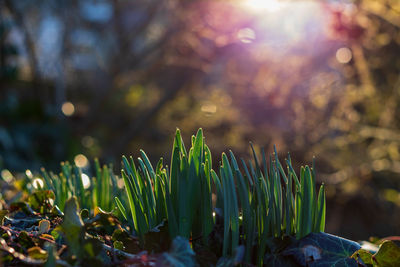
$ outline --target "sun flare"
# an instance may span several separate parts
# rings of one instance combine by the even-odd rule
[[[278,11],[283,8],[285,4],[281,1],[277,0],[244,0],[244,5],[249,9],[256,11],[263,11],[274,12]]]

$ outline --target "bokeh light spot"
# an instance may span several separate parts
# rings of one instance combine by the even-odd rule
[[[82,154],[79,154],[75,156],[74,161],[76,166],[82,168],[86,167],[88,165],[88,161],[87,157]]]
[[[398,205],[400,204],[400,196],[399,192],[393,189],[387,189],[383,191],[383,195],[386,200],[394,203]]]
[[[32,183],[32,184],[35,189],[39,189],[43,188],[44,184],[43,180],[39,178],[35,178]]]
[[[9,182],[11,182],[13,178],[13,176],[9,170],[5,169],[1,171],[1,175],[4,180],[4,181]]]
[[[380,34],[375,38],[378,40],[376,40],[379,45],[384,46],[388,45],[392,40],[391,36],[387,33],[382,33],[384,34]]]
[[[345,64],[349,63],[352,59],[353,55],[351,50],[349,48],[345,47],[338,49],[336,53],[336,58],[339,63]]]
[[[237,34],[237,37],[241,42],[246,43],[250,43],[254,41],[256,37],[255,31],[250,28],[242,28],[244,29],[240,29]]]
[[[62,109],[61,107],[62,113],[66,116],[72,116],[74,114],[75,110],[75,109],[74,105],[70,102],[65,102],[64,104],[63,102]]]
[[[390,168],[390,164],[389,160],[385,159],[378,159],[380,160],[375,160],[372,162],[372,166],[373,170],[377,171],[382,171]]]
[[[89,188],[91,184],[89,176],[86,174],[82,174],[81,177],[84,189],[88,189]]]
[[[216,113],[217,109],[217,106],[214,104],[210,103],[206,103],[201,106],[201,111],[205,113],[210,114]]]
[[[32,173],[28,168],[25,172],[26,176],[31,179],[33,178],[33,174]]]
[[[144,89],[141,85],[135,84],[137,85],[133,85],[130,87],[125,99],[125,101],[128,105],[133,107],[138,105],[141,101],[144,93]]]
[[[94,138],[90,136],[87,136],[83,137],[81,141],[83,146],[87,148],[89,148],[93,146],[95,142]]]

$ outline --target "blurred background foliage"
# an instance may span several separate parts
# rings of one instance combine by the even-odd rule
[[[310,163],[315,154],[319,181],[327,184],[327,231],[355,239],[365,239],[372,236],[400,235],[400,0],[289,1],[271,0],[163,0],[73,0],[69,1],[47,0],[0,0],[0,167],[3,175],[28,169],[38,170],[41,166],[59,171],[59,162],[68,159],[89,169],[87,160],[97,156],[104,162],[115,162],[118,168],[121,154],[136,154],[142,147],[155,163],[159,156],[169,157],[172,139],[176,126],[182,130],[187,144],[191,133],[202,127],[217,162],[221,152],[230,149],[247,158],[249,140],[271,151],[274,143],[285,158],[287,150],[298,163]]]

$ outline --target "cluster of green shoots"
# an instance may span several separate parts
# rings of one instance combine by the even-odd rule
[[[61,172],[57,175],[52,172],[48,172],[44,169],[41,170],[44,183],[44,189],[52,190],[55,195],[55,204],[62,210],[64,210],[65,203],[71,196],[75,196],[79,202],[80,207],[87,209],[95,209],[96,207],[100,207],[105,210],[109,211],[114,208],[113,198],[112,195],[119,195],[120,191],[117,185],[118,179],[112,170],[112,166],[105,165],[101,167],[97,159],[94,161],[96,177],[93,177],[89,190],[84,188],[83,179],[83,174],[80,168],[67,162],[61,162]]]
[[[210,150],[204,141],[203,133],[201,129],[192,138],[191,148],[187,152],[179,130],[177,130],[173,146],[170,167],[163,165],[162,158],[154,169],[143,150],[138,160],[138,168],[132,158],[123,157],[123,166],[122,175],[129,201],[130,210],[135,231],[140,237],[167,219],[171,237],[180,236],[187,238],[201,236],[204,243],[208,243],[208,236],[213,230],[216,220],[214,216],[215,211],[221,211],[223,222],[223,256],[233,255],[240,243],[245,246],[244,262],[251,262],[253,244],[257,244],[257,260],[260,264],[266,249],[268,238],[292,235],[301,238],[312,232],[324,231],[325,221],[325,193],[323,184],[316,192],[315,172],[313,167],[300,167],[300,178],[295,173],[289,157],[286,161],[286,171],[279,161],[276,150],[268,159],[262,151],[262,161],[258,158],[252,145],[254,163],[241,160],[242,170],[233,153],[229,151],[229,158],[224,152],[217,172],[212,167],[212,159]],[[116,197],[117,205],[125,217],[128,213]],[[214,208],[212,199],[213,191],[217,196]]]
[[[62,164],[62,171],[58,176],[44,171],[45,188],[55,191],[56,203],[62,210],[65,202],[71,195],[75,195],[83,208],[91,208],[100,207],[106,210],[111,210],[115,207],[111,195],[115,196],[115,203],[122,217],[129,222],[137,236],[142,240],[145,235],[167,220],[171,239],[178,236],[200,240],[203,244],[208,245],[210,235],[215,228],[218,218],[222,218],[223,226],[222,256],[227,257],[234,254],[239,244],[244,246],[244,262],[252,262],[253,255],[257,255],[257,264],[261,264],[267,248],[267,241],[272,238],[281,238],[285,235],[294,236],[299,239],[312,232],[324,231],[325,223],[325,192],[323,184],[317,193],[314,167],[301,167],[299,177],[292,167],[290,156],[286,160],[286,168],[280,163],[276,150],[268,158],[263,150],[259,159],[252,145],[253,161],[246,162],[242,159],[238,162],[231,150],[228,157],[224,152],[218,167],[213,169],[211,153],[205,142],[202,129],[199,129],[196,136],[192,136],[190,148],[187,152],[179,130],[176,131],[172,152],[170,166],[164,165],[162,157],[154,168],[144,151],[140,151],[136,164],[133,158],[122,157],[122,170],[121,175],[125,185],[126,195],[122,195],[117,186],[118,178],[112,173],[112,168],[106,166],[102,167],[95,161],[96,176],[92,182],[93,194],[83,188],[80,169],[67,163]]]

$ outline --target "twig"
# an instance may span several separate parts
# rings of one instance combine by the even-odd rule
[[[42,265],[46,263],[46,260],[40,260],[34,259],[30,257],[16,251],[15,250],[14,248],[8,246],[8,245],[4,239],[2,238],[0,238],[0,249],[10,254],[15,258],[26,264],[31,265]],[[56,260],[56,262],[57,264],[62,266],[71,267],[71,265],[65,261],[61,260]]]
[[[0,228],[4,230],[5,231],[10,231],[12,234],[19,235],[22,231],[15,230],[10,228],[11,227],[4,226],[0,226]],[[33,235],[37,238],[50,243],[59,245],[58,243],[53,240],[49,239],[45,237],[43,237],[39,235]]]
[[[127,258],[135,259],[141,256],[141,254],[133,254],[125,252],[121,250],[117,249],[105,244],[103,244],[103,248],[108,251],[112,253],[119,254],[117,255],[123,256]]]

